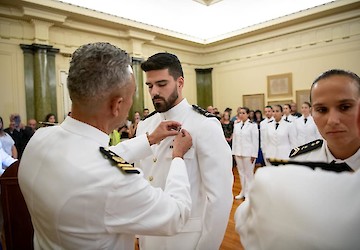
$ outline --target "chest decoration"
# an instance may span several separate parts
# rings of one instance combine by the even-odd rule
[[[104,156],[106,158],[110,160],[113,165],[114,165],[123,171],[124,173],[129,174],[138,174],[140,173],[132,164],[128,163],[122,158],[113,152],[108,149],[104,148],[105,147],[100,147],[100,151]]]

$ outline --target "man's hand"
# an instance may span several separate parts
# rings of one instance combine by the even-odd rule
[[[190,134],[184,129],[182,129],[175,138],[175,139],[173,143],[173,151],[172,156],[173,158],[178,157],[183,158],[184,154],[191,148],[192,144],[192,138]]]
[[[180,130],[181,126],[182,125],[178,122],[174,121],[162,121],[156,129],[149,135],[148,134],[148,138],[150,145],[156,144],[163,140],[164,139],[169,136],[174,136],[178,134]]]

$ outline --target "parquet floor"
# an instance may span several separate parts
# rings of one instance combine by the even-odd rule
[[[240,238],[238,234],[235,230],[235,227],[234,214],[237,208],[241,203],[244,200],[236,200],[234,199],[232,208],[226,232],[224,238],[224,239],[221,245],[220,250],[244,250],[240,242]],[[241,186],[236,166],[233,169],[234,178],[233,193],[234,196],[238,195],[241,189]]]

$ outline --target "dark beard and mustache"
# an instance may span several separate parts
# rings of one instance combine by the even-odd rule
[[[178,98],[178,95],[176,87],[175,88],[174,90],[166,101],[165,98],[164,98],[158,95],[154,96],[152,100],[154,107],[157,112],[162,113],[167,111],[176,105],[174,105],[175,103]],[[162,100],[162,102],[155,102],[155,100]]]

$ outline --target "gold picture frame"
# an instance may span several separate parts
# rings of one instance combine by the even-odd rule
[[[268,101],[268,105],[272,106],[273,107],[275,105],[279,105],[283,106],[285,104],[290,104],[294,101],[290,99],[286,99],[288,100],[282,100],[272,101]]]
[[[297,90],[296,93],[296,98],[297,110],[301,110],[301,107],[304,102],[310,102],[310,90]]]
[[[282,97],[291,97],[292,95],[292,73],[287,73],[283,74],[273,75],[267,76],[267,86],[268,96],[269,98]]]
[[[247,107],[251,110],[263,110],[264,108],[265,99],[264,94],[253,94],[251,95],[243,95],[243,107]]]

